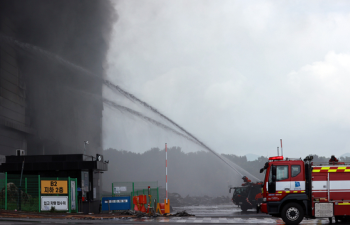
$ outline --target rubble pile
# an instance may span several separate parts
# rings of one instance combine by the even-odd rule
[[[190,214],[185,211],[181,211],[174,214],[164,214],[162,215],[158,213],[150,215],[151,214],[141,212],[139,211],[135,211],[127,210],[129,211],[124,211],[116,213],[116,214],[121,215],[128,215],[133,216],[138,218],[147,217],[162,217],[160,216],[169,217],[179,217],[196,216],[191,214]]]
[[[178,217],[182,217],[195,216],[195,215],[187,213],[185,209],[184,211],[181,211],[171,215],[172,216]]]
[[[126,211],[122,211],[118,214],[123,215],[135,215],[135,211],[129,210],[124,210]]]

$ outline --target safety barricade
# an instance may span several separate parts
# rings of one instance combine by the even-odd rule
[[[121,210],[129,210],[131,206],[130,198],[129,196],[127,197],[103,197],[102,200],[102,211]]]

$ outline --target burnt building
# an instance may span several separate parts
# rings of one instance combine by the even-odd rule
[[[102,95],[102,79],[105,72],[103,68],[107,53],[112,24],[115,20],[115,14],[110,1],[60,1],[30,0],[26,1],[14,0],[1,0],[0,5],[0,34],[7,37],[10,41],[0,41],[0,154],[5,155],[14,154],[15,149],[23,149],[28,154],[54,154],[83,153],[85,140],[89,141],[86,152],[93,154],[102,152],[102,117],[103,103],[97,99]],[[69,66],[62,64],[60,60],[50,59],[39,50],[35,48],[36,46],[90,71],[95,76],[90,76]],[[16,40],[28,46],[15,45]]]
[[[89,1],[79,0],[73,1],[47,0],[0,0],[0,155],[6,156],[15,155],[17,149],[24,150],[26,155],[46,155],[83,154],[86,147],[86,155],[102,154],[102,118],[103,104],[100,100],[102,95],[102,80],[105,74],[104,67],[113,23],[117,20],[111,1]],[[62,58],[70,62],[62,64]],[[51,53],[49,58],[45,51]],[[81,66],[84,70],[76,70]],[[84,141],[89,141],[87,146]],[[83,71],[89,70],[89,74]]]

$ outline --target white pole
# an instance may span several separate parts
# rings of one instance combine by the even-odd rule
[[[281,149],[281,154],[283,157],[283,150],[282,143],[282,139],[280,139]]]
[[[165,147],[166,157],[166,204],[168,204],[168,193],[167,178],[167,143],[165,143]]]

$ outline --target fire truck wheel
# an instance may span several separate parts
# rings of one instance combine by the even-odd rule
[[[248,210],[248,207],[245,205],[241,205],[241,209],[244,213],[245,212]]]
[[[342,217],[336,216],[335,217],[335,222],[338,223],[340,222],[341,218]]]
[[[283,220],[286,224],[298,224],[303,220],[304,214],[303,208],[297,203],[292,202],[287,204],[283,207],[281,216]]]

